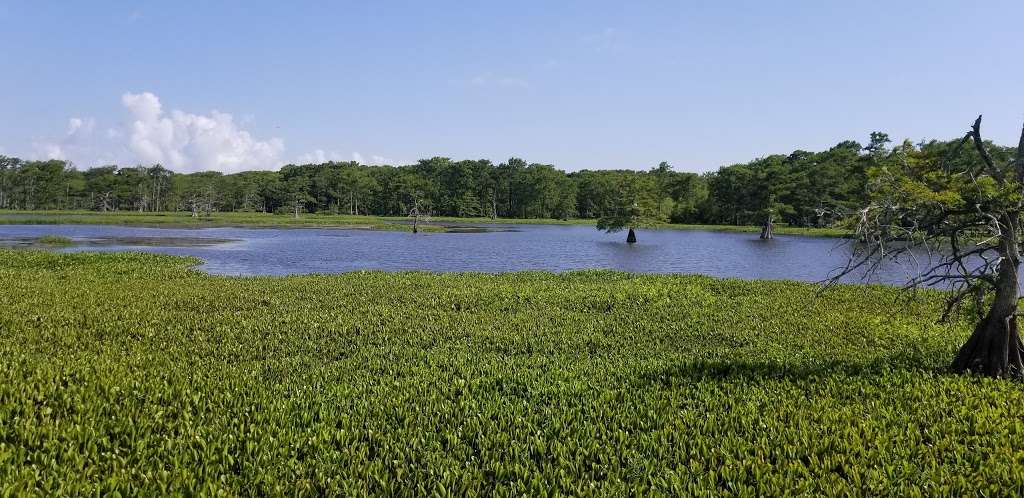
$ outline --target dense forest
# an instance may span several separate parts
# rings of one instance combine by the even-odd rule
[[[215,172],[179,174],[158,165],[128,167],[104,166],[81,170],[62,160],[28,161],[0,155],[0,209],[88,209],[100,211],[191,211],[197,215],[216,211],[303,212],[405,216],[414,211],[441,216],[522,218],[601,218],[625,207],[642,208],[648,219],[680,223],[759,224],[770,214],[777,221],[796,226],[828,226],[864,202],[872,169],[887,164],[907,167],[914,162],[938,160],[956,144],[947,140],[890,146],[887,134],[872,133],[868,145],[846,140],[822,152],[796,151],[788,155],[773,155],[699,174],[675,171],[666,162],[646,171],[622,170],[585,170],[567,173],[552,165],[531,163],[515,158],[496,165],[487,160],[454,160],[438,156],[405,166],[370,166],[348,161],[284,166],[278,171],[253,171],[230,174]],[[1009,148],[993,146],[995,155],[1009,156]]]

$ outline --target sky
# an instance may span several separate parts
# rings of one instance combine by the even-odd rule
[[[705,171],[771,154],[824,149],[849,138],[865,143],[871,131],[885,131],[898,140],[960,137],[979,113],[985,115],[983,132],[997,143],[1015,146],[1024,120],[1024,68],[1020,55],[1024,1],[901,1],[875,2],[803,1],[527,1],[193,2],[0,0],[0,154],[36,159],[61,158],[84,168],[110,163],[125,165],[160,163],[177,171],[274,169],[285,163],[354,160],[369,164],[404,164],[432,156],[503,161],[512,156],[569,170],[621,168],[646,169],[666,160],[678,171]]]

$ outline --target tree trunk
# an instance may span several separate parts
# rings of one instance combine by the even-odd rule
[[[629,244],[633,244],[637,242],[637,239],[633,228],[629,228],[629,229],[627,237],[627,243]]]
[[[958,352],[952,364],[954,370],[960,372],[969,372],[994,377],[1021,376],[1024,372],[1024,352],[1017,321],[1017,311],[1019,295],[1018,269],[1020,264],[1016,231],[1017,223],[1008,224],[1012,230],[1005,234],[1000,246],[1000,254],[1003,258],[996,279],[996,290],[995,297],[987,314],[976,326],[971,336]]]
[[[760,235],[760,239],[764,240],[768,240],[773,238],[773,221],[771,216],[768,216],[762,226],[761,234]]]

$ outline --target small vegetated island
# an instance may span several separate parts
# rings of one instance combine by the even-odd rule
[[[626,231],[629,242],[643,243],[642,227],[666,221],[753,224],[769,239],[776,224],[828,227],[843,219],[859,249],[843,272],[869,271],[883,258],[900,258],[911,245],[929,244],[944,255],[910,285],[946,282],[952,291],[861,285],[818,286],[800,283],[590,271],[564,273],[458,274],[360,272],[338,275],[243,278],[214,277],[195,270],[196,260],[141,253],[66,253],[0,249],[0,495],[145,494],[459,496],[642,495],[695,496],[1019,496],[1024,494],[1024,394],[1017,312],[1024,153],[983,141],[980,118],[962,140],[890,146],[880,133],[866,147],[847,141],[826,152],[773,156],[703,176],[672,173],[666,165],[649,172],[583,172],[566,175],[548,166],[429,160],[407,168],[370,168],[352,164],[294,166],[266,173],[175,175],[161,168],[68,170],[64,164],[23,162],[4,165],[3,207],[181,210],[198,216],[224,209],[284,210],[292,218],[307,210],[401,216],[586,216],[601,229]],[[63,180],[38,181],[30,194],[16,187],[26,174],[70,178],[76,189],[40,188]]]

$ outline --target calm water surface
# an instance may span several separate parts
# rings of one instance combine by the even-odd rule
[[[529,270],[563,271],[595,268],[647,273],[699,274],[750,279],[787,279],[818,282],[845,263],[850,251],[846,241],[838,239],[780,235],[773,241],[759,241],[757,234],[683,230],[639,230],[639,244],[626,245],[624,233],[606,234],[588,226],[534,225],[479,225],[502,231],[478,233],[419,233],[339,229],[208,228],[194,229],[150,228],[95,225],[0,225],[0,240],[24,239],[50,235],[66,236],[84,244],[60,251],[114,251],[135,250],[200,257],[204,262],[199,268],[215,275],[274,275],[347,272],[357,270],[406,270],[498,272]],[[893,265],[870,281],[895,284],[906,282],[907,269]]]

